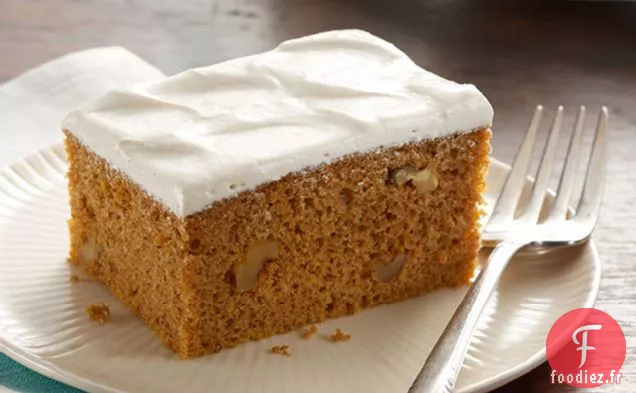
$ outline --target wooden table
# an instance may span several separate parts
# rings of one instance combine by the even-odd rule
[[[598,307],[618,320],[627,335],[628,352],[621,385],[604,387],[594,391],[636,392],[636,312],[636,237],[631,232],[636,225],[636,18],[636,3],[599,2],[523,1],[513,6],[511,1],[409,0],[206,0],[172,1],[102,0],[1,0],[0,5],[0,81],[8,79],[28,68],[71,51],[105,45],[122,45],[169,73],[267,49],[285,39],[329,29],[357,27],[375,33],[397,44],[421,65],[450,79],[475,83],[489,97],[496,110],[494,156],[510,162],[535,105],[541,103],[551,110],[561,103],[568,108],[565,124],[571,124],[576,105],[586,104],[595,112],[602,103],[611,109],[611,138],[608,168],[609,176],[602,218],[595,237],[605,264]],[[561,392],[575,390],[549,384],[549,367],[544,365],[496,392]]]

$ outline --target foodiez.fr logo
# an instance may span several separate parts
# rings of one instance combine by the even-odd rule
[[[546,341],[546,353],[551,369],[551,384],[566,384],[576,387],[596,387],[606,384],[619,384],[622,376],[620,371],[626,356],[626,343],[624,334],[619,324],[605,312],[591,308],[581,308],[569,312],[560,317],[551,328]]]

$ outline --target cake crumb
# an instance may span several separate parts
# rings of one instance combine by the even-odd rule
[[[351,335],[347,334],[346,334],[339,328],[337,328],[335,332],[330,336],[332,341],[336,342],[343,341],[348,341],[351,339]]]
[[[110,314],[110,310],[107,304],[101,303],[96,304],[92,304],[88,306],[86,310],[92,320],[102,324],[109,318]]]
[[[71,274],[70,279],[69,277],[70,281],[70,282],[75,283],[79,282],[80,280],[80,278],[76,275],[75,274]]]
[[[315,325],[311,325],[311,326],[303,331],[302,336],[303,339],[309,339],[317,333],[317,328]]]
[[[272,353],[281,355],[286,356],[291,356],[290,352],[289,351],[289,346],[287,345],[275,345],[271,347],[271,351]]]

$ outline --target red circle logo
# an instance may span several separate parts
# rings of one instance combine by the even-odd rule
[[[626,342],[624,334],[619,324],[611,316],[604,312],[593,308],[583,308],[570,311],[558,319],[551,328],[546,341],[546,353],[551,369],[551,384],[566,384],[581,388],[596,387],[606,384],[620,384],[621,375],[620,371],[626,356]]]

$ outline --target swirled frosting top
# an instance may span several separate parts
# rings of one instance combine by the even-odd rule
[[[493,108],[475,86],[449,81],[419,67],[395,46],[366,32],[355,30],[327,32],[286,41],[271,51],[181,73],[156,82],[141,84],[125,90],[114,91],[68,116],[62,125],[83,144],[123,173],[179,216],[186,216],[203,210],[214,202],[298,171],[355,153],[463,132],[491,125]]]

